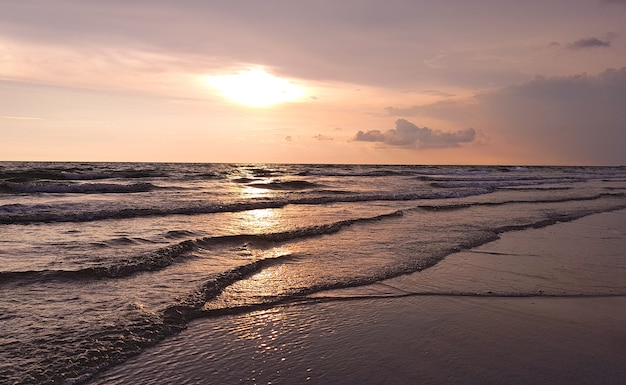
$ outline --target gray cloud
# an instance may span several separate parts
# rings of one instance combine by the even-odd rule
[[[445,84],[460,87],[494,87],[521,81],[529,70],[526,51],[519,53],[519,47],[509,47],[510,52],[495,53],[472,49],[470,42],[489,41],[491,46],[500,46],[493,37],[507,42],[516,41],[529,34],[550,36],[557,26],[575,23],[567,18],[559,18],[561,6],[547,6],[543,3],[566,4],[561,0],[545,0],[540,7],[521,2],[512,2],[505,7],[493,7],[492,1],[470,2],[459,0],[422,2],[418,7],[413,0],[376,1],[342,2],[323,0],[311,2],[290,2],[282,0],[253,1],[249,0],[206,2],[191,0],[170,1],[164,0],[80,0],[57,0],[53,2],[39,1],[0,1],[0,29],[5,40],[34,42],[39,45],[62,48],[89,56],[86,64],[109,60],[107,53],[113,48],[124,60],[132,50],[164,55],[161,63],[152,57],[147,63],[156,66],[167,65],[193,73],[209,72],[228,65],[253,63],[270,67],[277,75],[325,81],[335,80],[357,84],[383,86],[399,89],[416,88],[435,88]],[[468,42],[466,51],[453,52],[459,46],[458,35]],[[598,4],[583,4],[573,11],[582,14]],[[511,14],[518,20],[533,20],[532,24],[511,22]]]
[[[394,52],[413,52],[402,47],[414,46],[412,39],[401,41],[389,40],[381,31],[392,30],[413,20],[424,18],[423,11],[409,0],[395,0],[391,6],[374,1],[361,1],[357,7],[351,4],[327,0],[312,2],[286,2],[281,0],[222,2],[204,2],[192,0],[173,2],[165,0],[138,1],[58,0],[52,5],[44,1],[30,2],[0,2],[0,28],[4,37],[20,41],[32,41],[47,45],[65,46],[74,49],[101,47],[122,47],[167,54],[177,61],[176,65],[195,71],[206,71],[226,63],[252,63],[272,67],[277,74],[307,79],[352,81],[358,83],[365,79],[375,84],[389,84],[406,85],[406,78],[396,79],[397,70],[409,75],[415,68],[407,62],[418,62],[418,55],[412,54],[405,65],[398,65]],[[379,69],[396,68],[396,74]],[[176,25],[175,29],[162,27],[167,25]],[[362,66],[363,59],[368,61],[368,66]]]
[[[611,43],[610,40],[601,40],[592,36],[591,38],[586,38],[580,39],[570,44],[569,44],[568,48],[576,50],[579,49],[584,49],[602,47],[610,47]]]
[[[386,107],[387,114],[395,116],[427,116],[462,122],[467,126],[480,126],[483,134],[502,149],[509,148],[514,154],[507,152],[506,156],[519,156],[520,162],[547,163],[560,163],[626,165],[626,109],[623,104],[626,99],[626,67],[619,69],[608,69],[597,75],[582,75],[555,77],[537,76],[532,80],[475,95],[472,101],[460,100],[449,100],[406,108]],[[357,133],[356,140],[385,143],[398,145],[403,144],[410,145],[411,140],[424,129],[415,128],[406,132],[397,129],[384,132],[377,130]],[[457,139],[470,139],[471,132],[467,130],[455,133]]]
[[[534,80],[477,96],[477,114],[482,115],[482,121],[490,122],[491,127],[483,127],[483,130],[499,135],[512,143],[518,143],[520,148],[525,147],[553,162],[559,162],[595,164],[626,164],[626,109],[623,104],[626,99],[626,67],[619,69],[609,69],[597,75],[581,75],[565,77],[551,77],[537,76]]]
[[[356,141],[379,142],[386,142],[386,137],[384,133],[379,130],[371,130],[366,132],[359,130],[355,136],[354,140]]]
[[[602,0],[603,3],[611,4],[615,4],[626,5],[626,0]]]
[[[354,141],[377,142],[384,143],[393,146],[422,149],[435,148],[452,148],[457,147],[462,143],[472,142],[476,136],[475,130],[471,128],[454,132],[442,132],[425,127],[421,128],[404,119],[399,119],[395,122],[396,128],[383,132],[379,130],[362,131],[358,131],[353,139]]]

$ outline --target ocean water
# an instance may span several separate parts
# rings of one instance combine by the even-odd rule
[[[626,208],[626,167],[519,167],[214,164],[118,163],[46,163],[0,162],[0,384],[67,384],[88,383],[92,376],[179,332],[195,319],[268,309],[287,303],[305,304],[324,290],[359,287],[430,268],[452,253],[476,247],[497,239],[500,233],[536,228],[593,214]],[[566,295],[626,295],[600,283]],[[436,286],[455,293],[454,281]],[[509,296],[530,296],[539,294],[511,291]]]

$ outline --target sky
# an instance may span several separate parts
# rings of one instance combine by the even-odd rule
[[[402,0],[304,0],[0,0],[0,160],[306,163],[577,165],[626,165],[626,0],[454,0],[442,1]]]

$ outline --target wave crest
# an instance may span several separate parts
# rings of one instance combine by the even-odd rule
[[[18,183],[9,181],[0,183],[0,192],[9,193],[64,193],[87,194],[125,193],[131,193],[146,192],[159,188],[156,186],[147,182],[131,184],[99,183],[73,183],[69,184],[55,183]]]

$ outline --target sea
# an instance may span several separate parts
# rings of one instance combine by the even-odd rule
[[[322,292],[366,286],[430,268],[453,253],[469,250],[499,238],[502,233],[544,227],[598,213],[626,209],[626,167],[344,165],[0,162],[0,384],[84,384],[100,373],[183,331],[193,320],[245,313],[296,303],[305,306]],[[615,289],[597,285],[571,295],[616,295]],[[533,296],[545,293],[512,291],[512,296]]]

